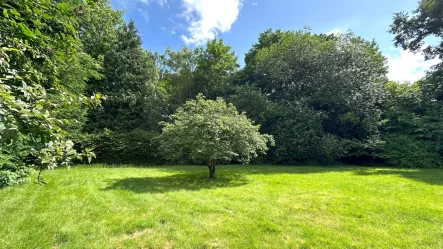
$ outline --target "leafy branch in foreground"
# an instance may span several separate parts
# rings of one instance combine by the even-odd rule
[[[58,109],[76,105],[96,106],[100,104],[100,94],[89,97],[71,94],[64,86],[69,85],[65,82],[60,82],[58,69],[65,61],[81,52],[81,44],[77,37],[70,6],[65,3],[59,3],[49,0],[41,0],[31,1],[19,0],[17,1],[1,1],[0,6],[2,10],[0,21],[0,166],[0,186],[7,186],[22,182],[24,177],[30,174],[30,169],[35,168],[41,171],[46,168],[52,169],[60,165],[70,166],[73,159],[80,159],[86,156],[90,161],[95,155],[90,149],[78,154],[73,148],[73,142],[65,139],[65,133],[62,126],[68,121],[56,118],[54,113]],[[39,173],[38,181],[43,182]]]

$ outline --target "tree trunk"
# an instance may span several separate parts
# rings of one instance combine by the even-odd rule
[[[43,169],[43,168],[44,167],[40,166],[39,171],[37,178],[37,183],[41,185],[44,184],[46,184],[43,180],[41,176]]]
[[[215,165],[209,165],[208,167],[210,172],[209,174],[209,178],[211,179],[215,179]]]

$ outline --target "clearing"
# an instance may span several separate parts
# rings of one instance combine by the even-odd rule
[[[105,167],[101,165],[92,165],[43,172],[47,186],[40,186],[32,182],[19,187],[0,189],[0,248],[332,248],[443,248],[443,170],[433,169],[421,169],[413,170],[338,166],[334,167],[308,166],[235,165],[217,167],[217,180],[208,180],[208,167],[190,166],[161,166],[145,168],[127,167]]]

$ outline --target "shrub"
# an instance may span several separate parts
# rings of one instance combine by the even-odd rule
[[[393,134],[384,136],[385,143],[381,151],[377,156],[385,160],[386,164],[397,167],[412,168],[438,168],[443,166],[438,154],[434,151],[433,153],[430,143],[424,140],[419,140],[414,138],[413,136],[401,134]]]
[[[330,134],[326,134],[326,135],[322,137],[321,142],[320,140],[319,152],[317,156],[317,160],[321,163],[327,164],[331,164],[335,162],[342,156],[345,154],[345,150],[343,144],[339,138],[339,137]]]
[[[157,149],[158,148],[157,143],[154,139],[158,134],[137,129],[130,132],[115,132],[107,131],[100,133],[82,135],[78,142],[78,146],[82,148],[94,148],[94,151],[97,157],[96,162],[115,164],[123,163],[140,164],[154,164],[161,163],[162,159],[158,156]]]
[[[301,161],[314,161],[317,159],[321,141],[324,134],[321,122],[321,116],[312,109],[302,105],[295,105],[282,107],[276,110],[276,119],[270,121],[274,124],[270,129],[270,133],[274,135],[276,143],[276,146],[270,158],[271,162],[282,164],[295,164]]]
[[[10,186],[21,184],[28,182],[30,175],[35,171],[31,168],[26,166],[13,158],[5,159],[0,160],[0,188]]]

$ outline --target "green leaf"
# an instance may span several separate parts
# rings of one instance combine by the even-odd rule
[[[31,8],[27,5],[26,6],[26,10],[28,13],[32,13],[32,12]]]
[[[41,13],[41,11],[37,8],[33,8],[33,12],[36,14],[40,15]]]
[[[32,38],[35,35],[34,32],[25,25],[23,23],[19,23],[19,26],[24,35]]]
[[[36,26],[40,26],[43,24],[38,20],[32,20],[33,24]]]
[[[63,11],[64,11],[68,9],[68,5],[65,3],[58,3],[56,6],[57,9]]]
[[[16,17],[20,17],[20,13],[18,12],[14,9],[10,9],[9,12]]]
[[[43,13],[41,14],[43,18],[44,17],[46,19],[51,19],[51,16],[46,13]]]

